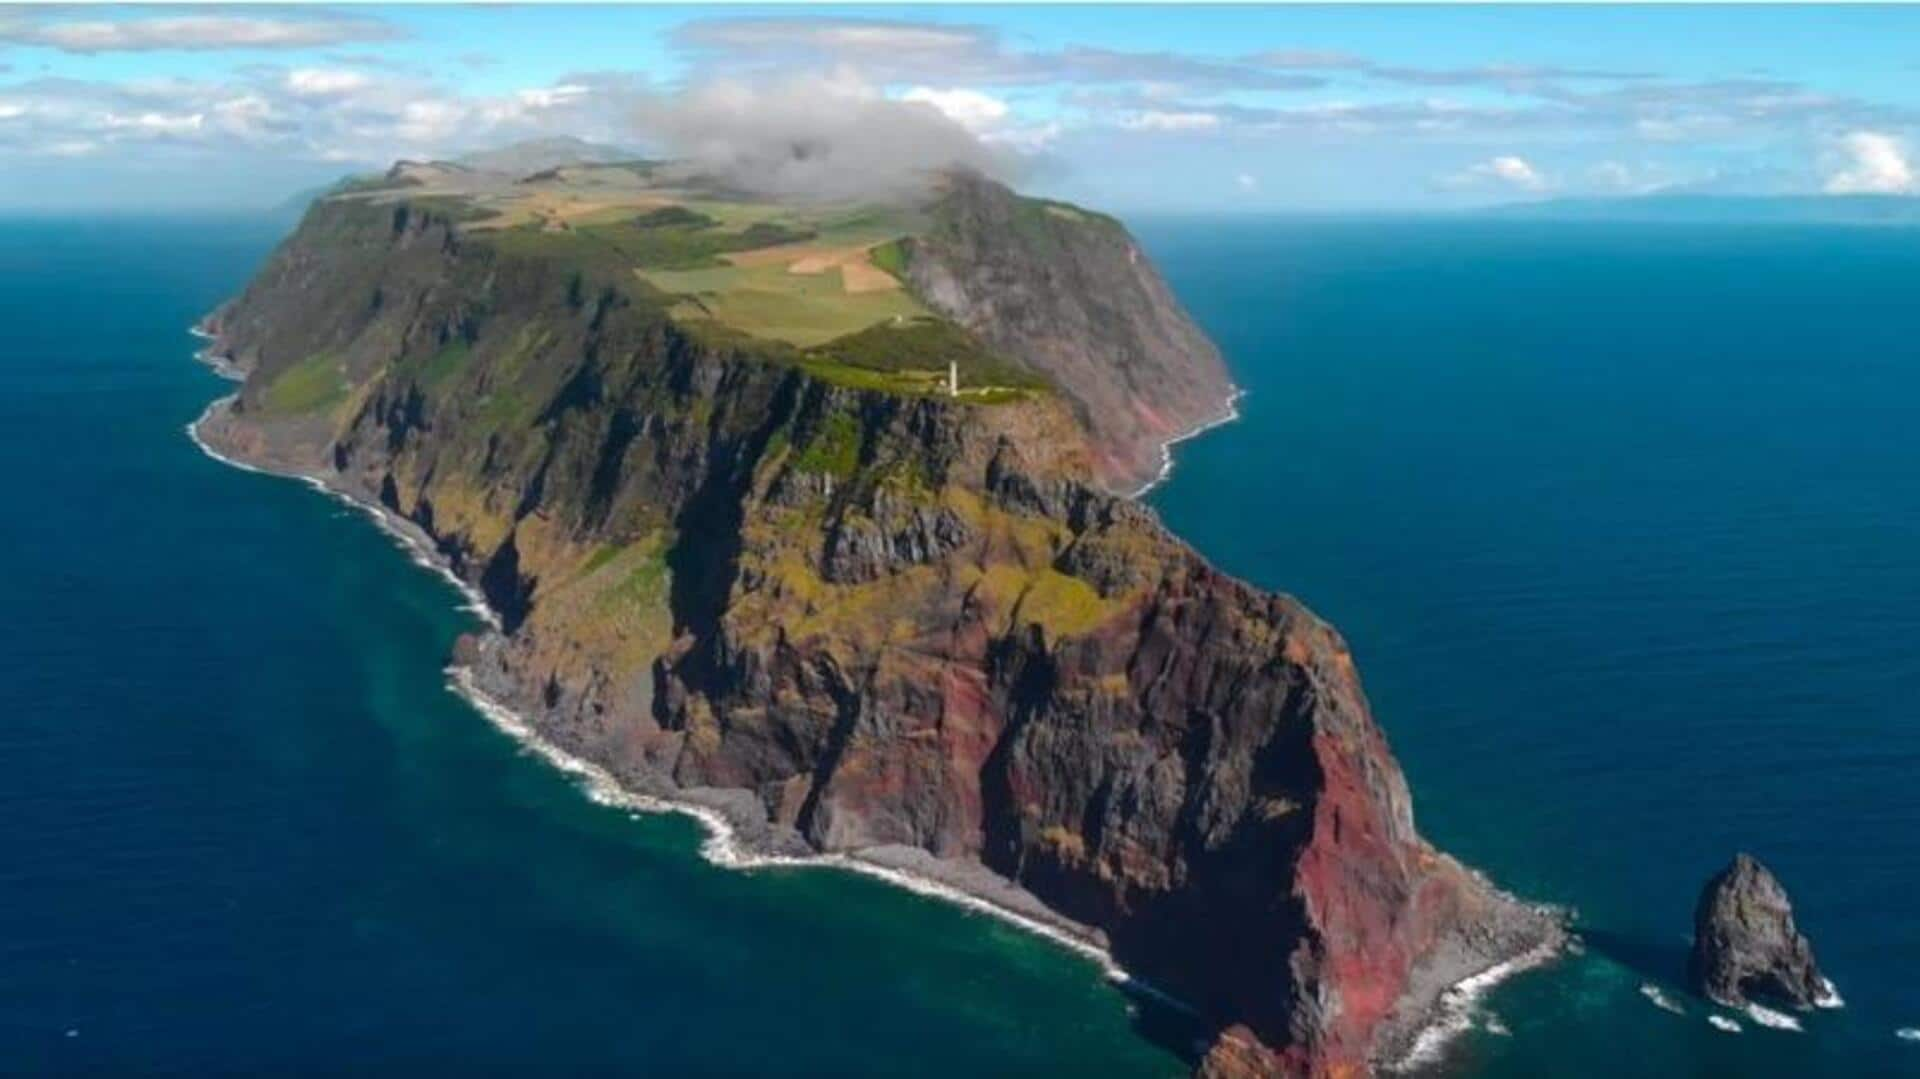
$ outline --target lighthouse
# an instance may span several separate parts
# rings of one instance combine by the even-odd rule
[[[947,390],[950,397],[958,397],[958,376],[957,361],[950,361],[947,382]]]

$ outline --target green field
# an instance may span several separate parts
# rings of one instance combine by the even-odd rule
[[[907,287],[912,237],[938,225],[925,211],[860,205],[784,204],[662,184],[628,169],[589,167],[553,171],[509,187],[476,193],[467,210],[485,212],[469,235],[509,255],[565,261],[586,277],[635,279],[651,303],[664,303],[674,320],[696,334],[737,335],[798,350],[786,354],[811,373],[841,385],[915,395],[946,394],[948,364],[959,366],[962,400],[991,404],[1043,391],[1047,384],[1020,365],[995,355],[965,331],[935,316]],[[346,388],[331,367],[302,368],[269,389],[270,407],[296,411],[340,399]],[[457,201],[462,175],[428,167],[419,172],[420,185],[402,196],[408,203]],[[466,365],[466,350],[456,342],[424,361],[417,374],[429,384],[453,377]],[[481,403],[483,416],[518,412],[522,404],[511,384],[497,386]],[[1034,203],[1035,225],[1067,215],[1068,209]]]
[[[800,364],[810,373],[841,385],[915,395],[946,395],[949,391],[947,379],[950,365],[959,371],[959,400],[988,405],[1018,399],[1046,390],[1048,383],[1033,372],[998,355],[962,328],[936,316],[888,320],[806,350]]]
[[[682,297],[671,310],[677,318],[715,321],[758,337],[789,342],[804,347],[817,345],[895,318],[912,319],[929,315],[927,309],[901,289],[856,293],[847,292],[838,269],[814,274],[791,273],[785,264],[774,263],[751,266],[724,266],[686,271],[642,271],[643,278],[662,291]]]
[[[315,411],[345,400],[347,389],[346,381],[337,361],[331,353],[317,353],[282,371],[267,387],[262,398],[266,411],[283,414],[294,414]]]
[[[808,236],[806,242],[736,249],[733,257],[698,267],[685,264],[642,269],[642,277],[661,291],[684,298],[672,309],[677,318],[713,320],[754,336],[810,347],[882,323],[928,316],[930,312],[899,285],[900,269],[896,240],[918,220],[906,211],[855,208],[799,210],[763,204],[689,200],[683,209],[713,219],[720,229],[739,229],[744,236],[755,227],[774,226]],[[857,247],[885,251],[896,265],[876,267],[869,256],[853,257],[853,274],[887,273],[896,279],[865,291],[850,291],[848,274],[833,266],[813,272],[793,272],[792,265],[814,255],[838,257]]]

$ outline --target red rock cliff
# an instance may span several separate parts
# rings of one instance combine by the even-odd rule
[[[1099,489],[1100,438],[1083,435],[1084,401],[1048,393],[994,406],[833,386],[747,342],[692,337],[624,276],[498,249],[429,209],[321,203],[243,295],[215,320],[220,347],[252,372],[236,408],[207,422],[206,437],[261,464],[309,471],[417,521],[502,613],[507,634],[466,649],[477,679],[561,744],[646,791],[702,793],[746,825],[749,841],[770,849],[848,851],[906,847],[1016,883],[1054,911],[1102,936],[1124,967],[1198,1008],[1222,1033],[1201,1067],[1213,1075],[1362,1073],[1400,1051],[1442,986],[1552,937],[1551,921],[1499,894],[1417,836],[1407,790],[1337,633],[1289,597],[1263,593],[1214,570],[1143,508]],[[314,380],[318,355],[327,392],[294,394]]]

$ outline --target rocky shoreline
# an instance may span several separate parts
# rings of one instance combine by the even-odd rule
[[[1102,932],[1055,913],[1033,895],[977,864],[939,859],[920,849],[891,844],[847,854],[821,854],[806,844],[796,831],[772,827],[752,793],[738,789],[677,787],[665,776],[635,771],[618,776],[551,739],[558,733],[529,718],[540,710],[510,705],[530,692],[510,667],[498,617],[475,587],[460,577],[423,529],[367,496],[311,471],[240,458],[237,447],[215,444],[233,398],[216,399],[186,430],[191,440],[210,458],[240,470],[297,480],[363,513],[407,552],[413,562],[450,582],[468,602],[461,608],[481,618],[488,628],[465,637],[447,671],[450,689],[474,705],[487,719],[557,768],[582,778],[594,799],[648,813],[679,813],[696,818],[710,833],[701,853],[713,864],[742,870],[772,866],[829,866],[878,877],[905,888],[999,917],[1098,962],[1110,977],[1184,1008],[1184,1004],[1131,977],[1114,964]],[[202,360],[229,378],[210,355]]]
[[[1297,601],[1224,575],[1121,490],[1169,472],[1173,443],[1238,415],[1220,358],[1114,220],[1081,214],[1064,217],[975,180],[947,202],[935,247],[912,250],[934,309],[1052,380],[1057,389],[977,406],[870,385],[757,341],[686,326],[591,248],[531,249],[464,228],[439,205],[322,199],[240,295],[204,322],[210,362],[245,383],[194,428],[208,451],[242,466],[295,476],[367,510],[423,564],[449,576],[498,628],[458,643],[450,678],[491,719],[610,800],[693,814],[709,826],[708,855],[723,864],[837,864],[1015,921],[1190,1003],[1212,1038],[1197,1071],[1212,1078],[1378,1072],[1419,1064],[1465,1023],[1483,986],[1542,960],[1565,936],[1556,913],[1518,901],[1419,836],[1406,780],[1370,710],[1351,651],[1336,630]],[[1085,304],[1112,286],[1133,297],[1119,322],[1090,323]]]
[[[392,512],[369,493],[352,491],[335,478],[264,459],[246,460],[241,447],[220,440],[234,396],[216,399],[186,431],[207,456],[237,469],[297,480],[364,513],[403,548],[415,563],[449,581],[468,602],[462,608],[482,619],[487,628],[464,638],[447,672],[449,688],[531,753],[580,780],[586,795],[598,802],[644,813],[677,813],[694,818],[706,832],[700,854],[715,866],[743,870],[771,867],[822,867],[857,873],[1012,924],[1091,960],[1119,987],[1191,1014],[1190,1005],[1127,972],[1113,958],[1104,932],[1060,915],[1027,891],[975,861],[938,858],[919,848],[889,845],[841,853],[820,853],[793,830],[769,823],[762,804],[749,790],[681,787],[659,774],[630,768],[618,774],[557,741],[562,729],[537,722],[536,693],[513,670],[498,617],[477,588],[458,574],[421,526]],[[1557,959],[1567,940],[1562,911],[1509,897],[1487,884],[1488,890],[1511,904],[1488,924],[1450,940],[1418,971],[1378,1043],[1382,1071],[1416,1072],[1437,1062],[1450,1042],[1470,1030],[1477,1001],[1494,985]],[[209,348],[196,356],[224,379],[241,380],[246,372]],[[1237,418],[1237,389],[1225,415],[1165,445],[1170,469],[1172,445]],[[197,326],[195,336],[212,337]]]
[[[1240,420],[1239,401],[1246,396],[1247,391],[1235,385],[1230,390],[1221,413],[1212,419],[1204,421],[1182,433],[1168,438],[1161,442],[1159,450],[1162,461],[1160,469],[1154,477],[1130,492],[1125,496],[1132,499],[1140,499],[1162,484],[1171,476],[1174,466],[1173,448],[1215,429]]]

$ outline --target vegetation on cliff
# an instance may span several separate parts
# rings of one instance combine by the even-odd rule
[[[1106,939],[1121,962],[1236,1030],[1219,1061],[1303,1074],[1367,1066],[1446,981],[1536,943],[1550,931],[1417,837],[1406,791],[1337,634],[1297,604],[1221,576],[1137,505],[1102,490],[1124,452],[1086,417],[1154,382],[1176,378],[1177,311],[1126,312],[1090,329],[1103,304],[1167,302],[1117,221],[957,180],[932,228],[896,244],[884,215],[730,206],[690,197],[651,209],[597,204],[543,181],[448,212],[417,200],[447,197],[442,181],[413,174],[417,187],[323,200],[240,298],[214,319],[220,347],[251,373],[236,406],[202,434],[259,463],[318,475],[416,521],[499,613],[505,635],[470,649],[474,675],[558,743],[645,791],[732,790],[731,811],[770,849],[851,851],[901,845],[996,873]],[[853,249],[920,309],[800,344],[730,321],[674,274],[766,270],[739,261],[788,246],[701,252],[727,267],[659,272],[635,263],[636,251],[690,258],[689,235],[745,236],[756,220],[816,233],[867,229],[868,241],[784,263],[785,277],[847,276]],[[1219,361],[1209,348],[1189,355],[1191,381],[1209,385]],[[1048,280],[1133,291],[1055,296],[1036,283]],[[949,397],[930,379],[953,363],[971,392]],[[1106,385],[1090,387],[1092,355],[1112,346]],[[684,233],[664,247],[621,238],[654,230]],[[983,298],[982,283],[998,278],[1011,292]]]
[[[1056,201],[1025,198],[977,175],[953,174],[921,205],[789,205],[725,192],[662,164],[612,161],[550,167],[526,176],[506,177],[464,164],[403,162],[383,177],[343,185],[321,201],[303,231],[315,238],[356,228],[364,215],[390,222],[396,236],[418,223],[444,223],[447,243],[501,260],[542,263],[573,276],[576,308],[610,291],[626,302],[659,310],[687,335],[779,362],[800,364],[817,377],[846,387],[913,395],[945,393],[949,364],[957,368],[967,404],[993,405],[1060,390],[1089,436],[1095,480],[1114,489],[1130,490],[1158,474],[1160,443],[1219,415],[1231,390],[1217,353],[1181,311],[1121,224],[1109,216]]]

